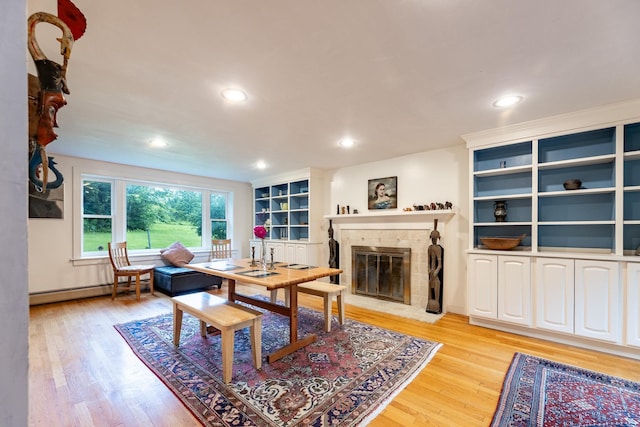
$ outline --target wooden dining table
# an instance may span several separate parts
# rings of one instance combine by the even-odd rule
[[[267,361],[271,363],[307,345],[316,341],[316,334],[310,334],[302,338],[298,338],[298,284],[342,273],[341,269],[280,262],[275,262],[272,267],[264,270],[256,263],[252,263],[252,259],[224,259],[201,263],[188,264],[184,267],[208,274],[226,278],[228,282],[228,300],[234,302],[240,301],[288,317],[290,326],[290,337],[289,344],[267,355]],[[281,305],[252,296],[241,294],[236,291],[236,281],[265,287],[269,291],[282,288],[290,294],[289,306]]]

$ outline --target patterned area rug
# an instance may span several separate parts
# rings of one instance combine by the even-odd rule
[[[228,384],[222,383],[220,335],[213,327],[205,339],[200,336],[198,322],[194,317],[184,314],[180,346],[177,350],[172,343],[172,316],[168,314],[115,326],[136,354],[183,402],[205,426],[325,426],[330,425],[351,426],[364,425],[374,417],[426,366],[441,345],[435,343],[350,320],[341,325],[334,320],[331,333],[324,333],[322,313],[301,307],[299,315],[299,337],[316,332],[318,341],[272,364],[263,361],[262,369],[258,371],[253,367],[248,329],[236,332],[232,382]],[[263,356],[286,344],[289,336],[288,318],[267,312],[263,318]]]
[[[640,425],[640,384],[633,382],[523,354],[516,353],[504,381],[502,393],[491,426],[596,426],[600,427],[613,426],[633,426]]]

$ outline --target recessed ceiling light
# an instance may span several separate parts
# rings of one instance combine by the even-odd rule
[[[355,140],[349,137],[345,137],[338,142],[338,145],[343,148],[349,148],[355,145]]]
[[[168,145],[166,141],[163,139],[159,137],[157,137],[153,139],[148,141],[148,144],[154,147],[160,148],[165,147]]]
[[[228,88],[226,89],[225,89],[221,92],[221,96],[225,99],[229,101],[238,102],[245,101],[248,97],[244,91],[238,89]]]
[[[497,100],[493,103],[493,106],[498,108],[502,108],[514,105],[522,101],[523,97],[521,96],[514,95],[510,95],[501,98]]]
[[[256,167],[259,169],[265,169],[267,167],[266,163],[262,160],[260,160],[256,163]]]

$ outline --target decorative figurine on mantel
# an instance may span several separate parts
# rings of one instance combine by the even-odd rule
[[[329,268],[339,268],[339,244],[334,238],[334,230],[332,226],[332,222],[330,219],[328,233],[329,237]],[[335,284],[339,284],[339,275],[330,276],[330,283]]]
[[[426,309],[426,312],[437,314],[442,313],[442,298],[443,274],[444,248],[437,243],[440,238],[440,234],[437,230],[437,224],[438,220],[434,218],[434,228],[430,234],[430,238],[432,242],[428,249],[429,284],[428,295],[428,301]]]

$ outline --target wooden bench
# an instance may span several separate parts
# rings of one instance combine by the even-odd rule
[[[319,281],[303,282],[297,285],[298,292],[323,297],[324,299],[324,309],[325,331],[330,332],[331,328],[332,306],[332,297],[336,296],[339,324],[344,324],[345,316],[345,310],[344,306],[345,302],[346,286],[333,284]],[[277,301],[277,290],[271,290],[271,302],[274,303]],[[289,307],[289,294],[285,289],[285,305]]]
[[[200,320],[200,330],[201,336],[205,337],[207,324],[211,325],[220,330],[221,334],[223,380],[226,384],[231,381],[232,375],[234,340],[235,331],[246,327],[250,327],[252,354],[255,368],[260,370],[262,361],[261,346],[261,335],[262,313],[226,300],[206,292],[199,292],[171,298],[173,305],[174,328],[173,333],[174,346],[179,346],[183,312],[187,312]]]

